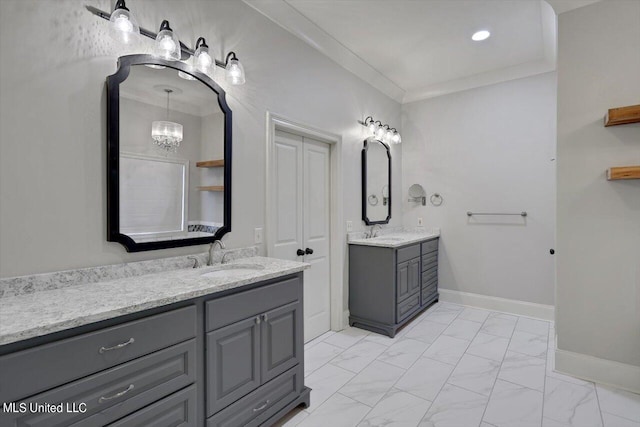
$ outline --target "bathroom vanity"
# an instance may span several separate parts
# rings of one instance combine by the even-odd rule
[[[398,330],[429,305],[438,301],[438,251],[439,235],[430,233],[399,233],[371,238],[349,239],[349,295],[350,325],[394,337]]]
[[[214,267],[178,270],[0,298],[0,402],[14,403],[13,410],[0,412],[0,426],[141,426],[269,426],[299,404],[309,405],[309,389],[304,386],[303,322],[302,309],[303,288],[302,273],[308,264],[258,257],[253,257]],[[33,413],[36,404],[61,405],[62,413]],[[23,406],[31,409],[23,414]]]

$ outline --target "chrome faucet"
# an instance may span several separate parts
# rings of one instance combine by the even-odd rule
[[[227,255],[230,255],[232,251],[230,250],[225,252],[224,252],[222,256],[221,263],[221,264],[225,264]]]
[[[224,243],[220,240],[216,240],[210,245],[209,252],[209,256],[207,264],[209,266],[213,265],[213,254],[216,243],[220,248],[221,250],[225,249],[225,247]]]
[[[374,224],[371,228],[371,237],[377,237],[378,235],[379,230],[380,232],[382,230],[382,226],[378,224]],[[378,227],[378,231],[377,233],[375,230],[376,225]]]
[[[193,268],[195,269],[200,267],[200,264],[198,258],[195,256],[187,256],[187,259],[194,261]]]

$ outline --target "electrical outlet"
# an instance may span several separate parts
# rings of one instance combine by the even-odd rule
[[[255,228],[254,233],[254,243],[257,244],[261,244],[263,241],[263,229],[261,228]]]
[[[423,226],[423,219],[424,218],[420,217],[418,218],[417,219],[417,225],[419,226]]]
[[[346,230],[347,232],[351,232],[353,229],[353,222],[351,221],[346,221]]]

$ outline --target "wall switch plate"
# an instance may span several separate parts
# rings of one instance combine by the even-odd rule
[[[353,229],[353,222],[351,221],[346,221],[346,230],[347,232],[351,232]]]
[[[423,226],[423,218],[419,217],[417,219],[417,225],[419,226]]]
[[[254,233],[254,243],[257,244],[261,244],[263,241],[263,229],[261,228],[255,228]]]

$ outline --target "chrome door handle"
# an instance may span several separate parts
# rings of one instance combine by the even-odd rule
[[[253,409],[253,412],[257,412],[263,410],[269,405],[270,401],[271,400],[266,400],[264,404],[259,407]]]
[[[101,354],[105,352],[120,349],[129,345],[135,342],[134,338],[130,338],[129,340],[123,343],[116,345],[112,347],[104,347],[104,346],[99,349],[99,353]]]
[[[124,395],[130,391],[134,389],[134,384],[130,384],[126,389],[111,396],[107,397],[103,396],[99,398],[98,403],[102,403],[110,400],[115,399]]]

